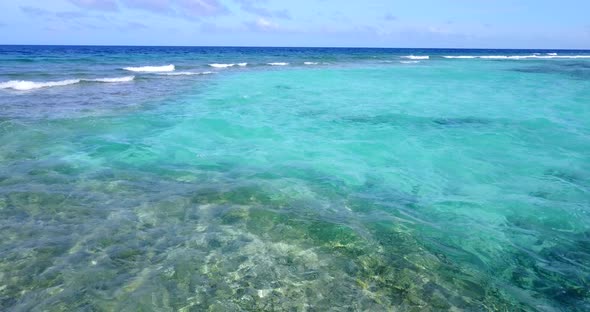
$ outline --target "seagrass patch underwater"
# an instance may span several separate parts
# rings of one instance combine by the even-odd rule
[[[0,311],[124,311],[129,310],[210,311],[590,311],[590,80],[590,51],[559,51],[249,48],[51,47],[0,46]]]

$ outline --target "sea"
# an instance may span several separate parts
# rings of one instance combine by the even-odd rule
[[[590,311],[590,50],[521,50],[204,47],[0,46],[0,311]]]

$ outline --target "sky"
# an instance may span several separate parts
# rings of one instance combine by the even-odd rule
[[[82,0],[0,0],[0,44],[116,45],[226,46],[380,47],[449,48],[513,48],[590,49],[590,0],[367,0],[361,1],[341,0]]]

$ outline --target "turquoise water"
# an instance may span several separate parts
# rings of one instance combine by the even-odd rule
[[[590,66],[589,51],[206,48],[52,47],[0,47],[0,311],[110,311],[114,310],[215,311],[590,311]],[[225,68],[208,64],[237,64]]]

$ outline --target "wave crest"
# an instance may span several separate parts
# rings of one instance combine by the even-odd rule
[[[205,75],[214,74],[213,72],[207,71],[205,72],[179,72],[165,73],[161,73],[161,75],[172,76],[182,76],[201,75]]]
[[[111,83],[130,82],[134,80],[135,78],[135,76],[126,76],[126,77],[106,78],[87,79],[83,79],[83,81],[96,82]]]
[[[227,68],[235,66],[237,64],[228,64],[216,63],[212,63],[214,64],[209,64],[210,67],[217,68]]]
[[[142,72],[146,73],[159,72],[170,72],[175,71],[175,66],[172,64],[168,65],[162,66],[152,66],[132,67],[128,67],[122,68],[125,70],[135,72]]]
[[[473,59],[477,57],[473,56],[443,56],[443,58],[450,59]]]
[[[290,64],[286,62],[270,62],[272,63],[267,63],[268,65],[273,66],[286,66]]]
[[[428,56],[418,56],[410,55],[408,56],[403,56],[400,58],[404,58],[414,60],[427,60],[431,58]]]
[[[547,53],[547,55],[542,55],[538,53],[528,55],[491,55],[469,56],[442,56],[443,58],[450,59],[481,59],[504,60],[515,60],[538,59],[583,59],[590,58],[590,55],[559,55],[556,53]]]
[[[20,91],[24,91],[43,88],[61,86],[65,86],[79,83],[82,81],[79,79],[71,79],[69,80],[58,81],[52,82],[37,82],[20,80],[16,80],[0,83],[0,89],[11,89]]]
[[[135,76],[126,76],[128,77],[106,78],[84,79],[71,79],[59,81],[41,82],[30,81],[20,80],[14,80],[0,83],[0,89],[10,89],[20,91],[25,91],[53,87],[66,86],[76,84],[83,82],[115,83],[130,82],[134,80]]]

